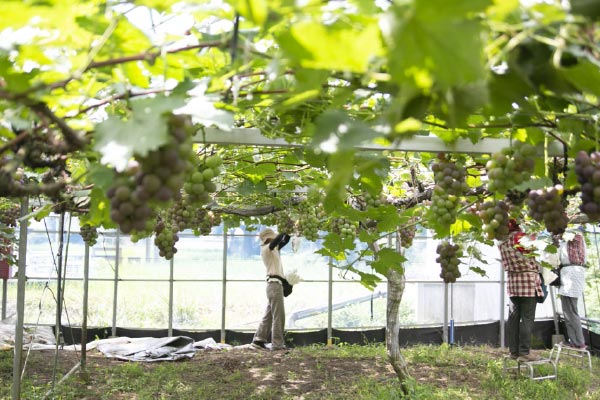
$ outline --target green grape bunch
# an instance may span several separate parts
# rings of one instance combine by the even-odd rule
[[[359,222],[350,220],[343,218],[332,218],[329,223],[329,231],[334,233],[340,236],[343,241],[350,241],[354,242],[357,236],[359,228]]]
[[[203,163],[196,166],[190,176],[188,181],[183,186],[184,192],[189,196],[189,202],[199,206],[209,203],[211,199],[210,194],[216,192],[217,187],[214,181],[214,178],[220,175],[223,162],[222,158],[216,154],[206,157]]]
[[[488,179],[488,191],[502,194],[506,194],[516,186],[530,179],[534,169],[535,163],[534,159],[536,151],[535,147],[530,144],[519,141],[514,141],[512,147],[506,148],[492,154],[490,160],[486,163],[486,167]]]
[[[490,201],[482,203],[477,210],[477,216],[483,221],[483,232],[488,240],[503,240],[508,236],[509,230],[508,226],[509,218],[509,205],[505,201],[501,200],[499,201]]]
[[[80,234],[84,242],[90,247],[94,246],[97,242],[98,236],[97,228],[88,224],[85,224],[80,226]]]
[[[291,235],[295,232],[295,228],[296,222],[291,218],[290,214],[285,211],[279,211],[274,214],[274,223],[277,227],[277,232],[284,233]]]
[[[306,200],[297,206],[298,218],[296,229],[299,235],[304,237],[310,241],[314,241],[318,240],[319,236],[318,234],[321,222],[319,216],[320,213],[319,206],[310,205]]]
[[[442,278],[445,283],[454,283],[461,275],[460,271],[458,267],[461,264],[460,259],[463,255],[461,246],[458,244],[452,244],[446,240],[439,243],[436,249],[437,254],[439,255],[435,260],[440,264],[441,268],[440,278]]]
[[[456,216],[458,208],[460,204],[460,197],[468,190],[468,186],[466,182],[466,169],[462,165],[446,159],[444,155],[438,156],[439,161],[432,164],[432,168],[435,183],[431,198],[431,210],[434,219],[445,225],[452,225],[456,220]]]
[[[600,152],[596,151],[589,154],[584,151],[579,151],[575,158],[575,171],[578,181],[581,186],[581,200],[580,211],[586,215],[592,223],[593,222],[600,220]]]
[[[386,196],[382,193],[378,196],[374,195],[368,191],[364,191],[362,195],[363,198],[366,205],[366,207],[375,208],[387,204],[387,200]]]
[[[164,221],[160,221],[155,228],[155,236],[154,243],[159,250],[159,256],[164,258],[167,260],[171,260],[177,251],[175,244],[179,239],[176,229],[169,225],[164,223]]]
[[[569,220],[564,207],[563,196],[564,190],[562,185],[557,185],[547,189],[533,190],[529,192],[527,203],[529,210],[529,216],[533,219],[539,222],[543,222],[550,233],[557,235],[564,233],[567,227]]]

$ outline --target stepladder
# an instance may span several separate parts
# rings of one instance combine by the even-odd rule
[[[558,365],[561,358],[565,359],[565,357],[573,359],[576,361],[579,359],[578,366],[585,369],[589,369],[590,373],[592,370],[592,366],[591,355],[588,349],[572,347],[562,343],[556,343],[552,349],[550,355],[550,359],[553,359],[556,364]]]
[[[504,373],[513,372],[518,376],[524,375],[531,380],[535,380],[556,379],[557,375],[557,369],[556,362],[550,358],[544,358],[534,361],[522,361],[510,358],[510,356],[505,356],[503,362],[503,369]]]

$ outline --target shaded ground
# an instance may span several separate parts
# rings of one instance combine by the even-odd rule
[[[320,399],[393,398],[389,393],[398,389],[397,379],[386,358],[384,349],[352,350],[346,353],[338,348],[321,347],[313,350],[294,349],[284,352],[273,352],[245,349],[200,351],[193,358],[182,361],[171,361],[148,363],[125,362],[107,358],[95,350],[87,353],[87,378],[78,372],[60,385],[55,398],[66,399],[139,399],[143,398],[236,399]],[[471,357],[439,357],[437,347],[424,347],[420,350],[409,352],[407,358],[413,378],[420,384],[439,389],[442,393],[448,390],[468,391],[468,398],[488,398],[481,385],[487,361],[500,360],[504,353],[499,349],[484,347],[472,347],[467,350],[475,355]],[[54,351],[36,351],[29,354],[23,385],[23,398],[40,399],[50,386],[54,368]],[[11,380],[7,352],[0,352],[0,398],[9,398]],[[56,360],[58,380],[79,362],[79,354],[62,350]],[[386,388],[385,398],[372,393],[374,386]],[[365,390],[361,397],[355,396],[362,386]]]

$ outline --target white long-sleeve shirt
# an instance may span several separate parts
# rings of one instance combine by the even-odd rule
[[[266,268],[267,275],[278,275],[282,277],[284,276],[284,273],[282,265],[279,250],[276,246],[272,251],[269,247],[269,243],[261,245],[261,256],[264,264]]]
[[[577,298],[583,294],[584,289],[586,268],[580,265],[575,265],[569,256],[567,246],[568,241],[562,241],[559,250],[559,255],[561,264],[565,265],[560,269],[561,285],[558,290],[559,295]]]

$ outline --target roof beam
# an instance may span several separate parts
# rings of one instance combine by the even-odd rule
[[[440,152],[451,153],[484,154],[490,154],[510,146],[510,139],[502,138],[482,138],[476,144],[467,139],[461,138],[452,143],[447,143],[435,136],[415,136],[403,139],[389,145],[384,145],[372,143],[365,143],[356,146],[356,150],[387,151],[429,152],[434,153]],[[258,128],[237,128],[227,131],[216,128],[206,128],[194,136],[194,141],[198,143],[228,145],[237,145],[298,148],[306,146],[305,144],[289,142],[282,138],[268,138],[262,135]],[[547,153],[551,156],[563,156],[563,149],[559,142],[551,142]]]

